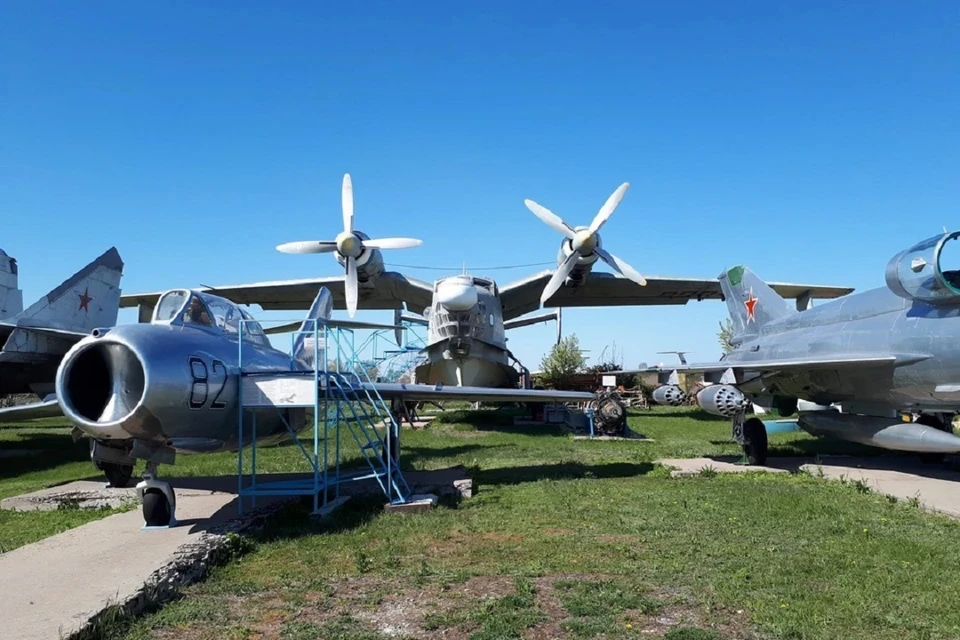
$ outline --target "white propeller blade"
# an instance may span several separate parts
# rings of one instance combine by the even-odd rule
[[[336,251],[337,245],[335,241],[294,241],[292,242],[284,243],[277,246],[276,249],[281,252],[295,254],[304,254],[327,253]]]
[[[644,287],[647,283],[644,277],[629,265],[614,255],[601,248],[596,248],[595,252],[612,268],[631,280]]]
[[[422,245],[422,240],[413,238],[399,237],[394,238],[389,238],[366,240],[362,240],[364,247],[379,249],[396,249],[413,248]]]
[[[629,187],[629,183],[624,181],[607,200],[598,212],[591,224],[588,231],[592,234],[596,233],[610,217],[624,196],[626,191]]]
[[[350,174],[348,173],[344,175],[342,187],[342,204],[344,231],[353,233],[353,222],[354,208],[352,180]]]
[[[575,235],[574,230],[555,214],[541,205],[529,199],[525,199],[524,203],[535,215],[549,226],[555,229],[569,239],[573,239]]]
[[[353,318],[356,312],[358,303],[358,278],[356,268],[355,259],[351,257],[346,257],[345,262],[345,292],[346,304],[349,316]]]
[[[541,304],[543,303],[558,290],[566,278],[573,269],[579,256],[576,252],[571,252],[560,265],[547,284],[541,296]]]

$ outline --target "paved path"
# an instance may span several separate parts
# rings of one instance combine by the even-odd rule
[[[212,478],[166,478],[175,489],[177,501],[176,515],[179,525],[172,528],[145,531],[140,509],[107,517],[0,555],[0,639],[33,640],[54,640],[79,630],[92,617],[109,606],[132,598],[155,572],[176,559],[189,544],[200,543],[204,532],[238,517],[236,498],[237,485],[236,476]],[[52,508],[58,497],[93,506],[109,501],[115,504],[135,495],[135,488],[107,489],[102,481],[78,481],[3,501],[3,507],[26,510]],[[404,474],[413,493],[453,491],[467,498],[472,494],[472,483],[461,466],[448,469]],[[341,494],[382,493],[373,481],[349,483]],[[258,497],[256,507],[264,507],[279,498]],[[276,474],[269,479],[290,479],[293,474]],[[247,499],[244,513],[251,510]]]
[[[236,515],[235,496],[219,492],[179,490],[177,494],[177,518],[181,525],[169,529],[142,531],[143,519],[139,509],[105,518],[0,555],[0,637],[22,640],[55,640],[76,631],[101,610],[134,594],[156,570],[171,560],[182,545],[198,540],[211,525],[226,521]]]
[[[751,471],[788,472],[802,470],[817,476],[821,471],[823,476],[832,479],[861,480],[876,492],[907,500],[916,497],[921,504],[927,508],[960,519],[960,473],[935,465],[925,465],[913,456],[884,456],[860,458],[843,456],[822,456],[819,462],[812,462],[810,458],[768,458],[768,467],[756,467],[736,464],[737,458],[662,459],[657,462],[674,468],[673,476],[698,474],[702,469],[711,467],[718,472],[744,472]]]

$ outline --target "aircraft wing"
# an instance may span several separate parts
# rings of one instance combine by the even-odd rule
[[[328,288],[333,296],[334,309],[346,309],[344,278],[340,276],[296,280],[274,281],[228,286],[206,287],[198,289],[224,297],[240,304],[258,304],[265,310],[308,310],[321,286]],[[402,309],[405,301],[408,310],[421,314],[432,303],[433,285],[397,273],[385,271],[376,279],[368,283],[359,283],[358,309]],[[124,308],[142,305],[153,307],[163,292],[146,293],[121,295],[120,306]]]
[[[931,356],[920,354],[850,354],[839,356],[809,356],[798,358],[721,361],[706,363],[693,363],[633,370],[608,371],[603,373],[612,374],[630,374],[657,371],[671,371],[692,373],[722,371],[730,369],[745,371],[784,371],[800,369],[832,369],[850,367],[904,366],[927,359]]]
[[[58,417],[64,415],[57,400],[53,399],[31,404],[0,408],[0,422],[17,422],[39,418],[54,417]]]
[[[645,276],[647,286],[641,286],[626,278],[617,274],[591,272],[586,277],[584,284],[578,287],[562,287],[544,303],[544,307],[634,306],[645,305],[682,305],[691,300],[723,299],[719,280],[654,276]],[[500,289],[505,321],[540,308],[540,295],[554,272],[550,269],[507,285]],[[836,298],[854,292],[852,287],[844,287],[768,282],[781,297],[794,299],[804,297],[820,299]]]
[[[376,391],[384,400],[399,399],[407,401],[436,400],[456,400],[498,402],[583,402],[595,399],[595,394],[586,392],[506,388],[464,387],[420,384],[388,383],[364,383],[363,387],[372,394]]]

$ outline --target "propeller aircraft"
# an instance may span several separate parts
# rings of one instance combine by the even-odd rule
[[[349,174],[344,175],[341,192],[343,229],[334,240],[294,241],[276,247],[286,253],[333,253],[344,269],[343,276],[327,277],[200,288],[242,304],[257,304],[266,311],[307,309],[319,286],[330,289],[336,309],[346,309],[352,318],[357,309],[393,309],[396,325],[400,320],[428,325],[429,335],[421,363],[415,367],[414,381],[432,384],[496,387],[516,387],[524,368],[507,348],[506,330],[552,320],[559,322],[559,308],[567,307],[686,304],[690,300],[721,299],[720,283],[715,279],[644,276],[604,247],[599,233],[623,198],[630,184],[624,182],[614,191],[587,226],[571,226],[543,205],[528,199],[525,204],[540,220],[563,235],[557,258],[557,269],[544,271],[501,287],[492,279],[460,274],[438,279],[432,284],[385,269],[381,250],[417,247],[422,241],[412,238],[372,239],[354,227],[353,183]],[[805,309],[813,298],[834,298],[851,292],[852,288],[771,282],[773,289]],[[140,322],[148,322],[162,292],[127,294],[121,300],[121,307],[139,306]],[[615,274],[592,271],[598,260],[608,264]],[[527,315],[543,307],[558,309],[555,314]]]

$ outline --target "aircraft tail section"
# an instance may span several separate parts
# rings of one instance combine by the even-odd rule
[[[16,260],[0,249],[0,320],[14,316],[22,312],[22,293],[18,287],[18,269]]]
[[[310,368],[314,366],[314,331],[317,320],[328,320],[332,317],[333,305],[333,298],[331,292],[325,287],[321,287],[294,339],[292,357]],[[323,330],[319,328],[319,335],[322,341]],[[319,344],[316,349],[323,349],[325,345]]]
[[[734,339],[739,342],[746,338],[754,337],[763,332],[763,328],[770,323],[798,313],[795,307],[744,266],[735,266],[719,276],[721,287],[734,328]]]
[[[87,333],[98,327],[111,327],[116,325],[121,294],[120,285],[124,264],[116,248],[112,247],[84,267],[25,310],[10,318],[8,322],[24,327],[37,327]]]

